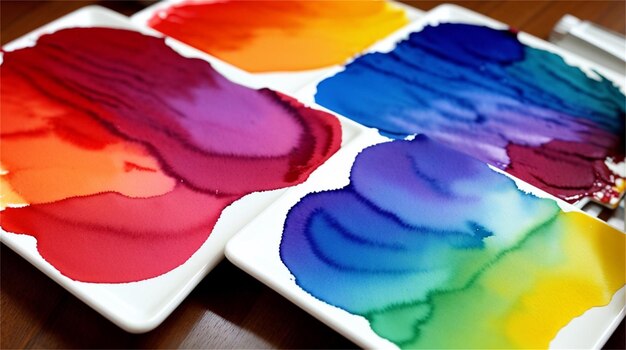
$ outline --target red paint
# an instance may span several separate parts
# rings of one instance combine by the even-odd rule
[[[308,108],[290,97],[268,90],[253,90],[234,84],[221,76],[205,61],[183,57],[169,48],[162,39],[123,30],[100,28],[74,28],[42,36],[36,46],[5,53],[2,67],[2,166],[9,172],[1,178],[7,189],[5,204],[27,206],[5,209],[0,215],[3,230],[34,236],[42,257],[69,278],[87,282],[132,282],[157,276],[180,266],[206,241],[224,208],[250,192],[277,189],[301,183],[340,147],[341,131],[338,121],[329,114]]]
[[[128,172],[133,170],[142,171],[156,172],[158,170],[152,168],[144,167],[141,166],[131,162],[125,162],[124,165],[124,170]]]
[[[89,282],[129,282],[156,276],[173,269],[186,261],[204,242],[213,228],[222,209],[237,198],[219,198],[196,193],[183,186],[177,186],[174,190],[163,196],[142,199],[130,198],[113,192],[85,197],[72,198],[48,204],[33,205],[18,209],[8,209],[2,213],[2,225],[6,230],[33,235],[37,240],[37,247],[42,257],[51,263],[60,271],[73,279]]]
[[[550,193],[558,193],[560,198],[572,203],[586,196],[598,193],[603,193],[602,200],[608,203],[611,198],[619,197],[620,193],[613,188],[616,181],[615,175],[609,170],[604,162],[607,156],[605,151],[602,147],[591,144],[554,140],[545,144],[536,147],[519,145],[511,143],[507,147],[507,151],[510,161],[506,171]]]

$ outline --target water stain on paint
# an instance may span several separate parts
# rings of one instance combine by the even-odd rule
[[[303,182],[311,172],[337,150],[342,140],[339,122],[329,114],[308,108],[288,96],[266,89],[254,90],[233,83],[221,76],[206,62],[181,56],[167,46],[163,39],[124,30],[104,28],[73,28],[40,37],[35,46],[4,53],[2,66],[1,125],[2,203],[7,207],[1,214],[3,230],[34,236],[41,256],[69,278],[87,282],[130,282],[158,276],[182,264],[205,242],[224,208],[248,193],[282,188]]]
[[[320,68],[342,63],[407,23],[408,19],[402,9],[384,1],[185,1],[156,12],[148,23],[152,28],[250,72],[296,71]]]
[[[280,258],[294,276],[296,284],[317,299],[367,319],[375,333],[403,348],[545,348],[566,324],[592,307],[606,305],[625,282],[624,250],[626,235],[582,213],[561,211],[554,201],[535,197],[519,190],[513,181],[471,157],[419,135],[412,141],[394,141],[367,148],[358,155],[351,171],[350,183],[344,188],[307,195],[288,212],[280,245]]]
[[[512,32],[465,24],[440,24],[411,34],[391,52],[367,54],[350,63],[344,71],[319,83],[315,98],[318,103],[358,122],[377,129],[386,136],[400,139],[412,134],[421,133],[504,170],[562,199],[573,202],[585,196],[591,196],[606,203],[615,204],[624,190],[624,179],[606,167],[605,160],[612,159],[617,162],[624,161],[624,147],[626,99],[616,86],[604,78],[592,79],[555,54],[523,45]]]

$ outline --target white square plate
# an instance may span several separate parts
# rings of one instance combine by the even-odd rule
[[[396,348],[394,344],[374,333],[365,318],[348,312],[321,301],[299,287],[295,282],[295,278],[281,260],[279,252],[285,220],[290,209],[304,197],[310,193],[341,188],[349,183],[350,168],[357,154],[365,147],[388,140],[371,128],[342,150],[332,159],[322,166],[307,184],[288,192],[229,241],[226,250],[226,256],[233,263],[278,292],[317,318],[362,347],[367,348]],[[549,345],[553,348],[598,348],[603,345],[624,317],[625,295],[625,287],[622,287],[612,298],[608,305],[587,310],[583,315],[574,319],[559,331]],[[457,6],[442,5],[388,39],[371,48],[376,51],[387,51],[393,48],[396,42],[410,32],[419,30],[426,25],[447,22],[476,23],[501,28],[506,27],[502,24]],[[590,63],[554,48],[538,39],[522,33],[525,42],[541,48],[556,51],[571,61],[586,67],[594,67]],[[554,199],[564,211],[580,211],[575,207],[557,199],[552,196],[516,179],[517,186],[523,191],[532,193],[540,197]],[[305,102],[312,102],[317,82],[299,91],[298,96]],[[338,67],[327,75],[332,75],[343,68]],[[601,72],[612,78],[617,78],[609,72]]]
[[[374,349],[387,348],[397,348],[396,345],[378,335],[371,329],[367,319],[321,301],[296,284],[295,277],[280,258],[280,247],[285,221],[290,210],[303,198],[308,194],[342,188],[348,184],[351,166],[357,154],[367,146],[390,141],[374,132],[365,132],[340,151],[311,176],[310,181],[297,188],[292,188],[231,239],[226,246],[226,256],[228,260],[352,341],[361,347]],[[609,304],[601,307],[593,307],[580,316],[575,318],[559,331],[550,344],[550,348],[600,348],[623,319],[625,310],[625,287],[621,287],[613,296]],[[542,198],[549,198],[556,201],[563,211],[581,211],[573,206],[504,173],[492,167],[494,171],[514,179],[519,189]],[[599,226],[605,223],[598,221]]]
[[[397,43],[407,38],[410,33],[419,31],[429,25],[433,26],[439,23],[463,23],[487,26],[496,29],[504,30],[510,28],[507,25],[485,16],[456,5],[444,4],[431,10],[421,17],[377,43],[364,52],[364,54],[377,52],[386,53],[391,51],[395,48]],[[623,76],[611,70],[527,33],[519,32],[517,37],[523,45],[554,53],[562,57],[568,65],[578,68],[590,77],[599,77],[598,74],[607,79],[619,87],[622,93],[626,93],[626,81]],[[314,103],[318,85],[323,81],[345,70],[345,65],[330,67],[323,73],[299,89],[294,93],[303,103],[310,104]],[[609,167],[618,174],[626,177],[626,159],[616,159]],[[614,203],[604,203],[596,202],[600,205],[615,209],[625,200],[622,191],[622,197]],[[578,208],[583,208],[588,202],[596,200],[590,197],[584,197],[573,204]],[[623,230],[624,222],[623,218],[613,219],[613,226]]]
[[[157,277],[137,282],[113,284],[90,283],[78,282],[64,276],[40,256],[37,250],[35,238],[27,235],[21,235],[0,231],[1,241],[80,299],[117,325],[130,332],[137,333],[146,332],[156,327],[171,313],[204,277],[224,256],[224,247],[228,239],[271,203],[282,195],[287,190],[281,189],[272,191],[253,193],[238,200],[223,211],[209,238],[193,256],[182,265],[169,272]],[[7,51],[33,45],[39,36],[69,27],[103,27],[118,28],[138,31],[148,35],[161,36],[152,30],[139,28],[126,17],[104,8],[96,6],[89,6],[76,11],[32,32],[27,35],[4,46]],[[351,121],[340,118],[342,122],[343,145],[358,135],[361,127]],[[167,41],[167,43],[184,56],[205,57],[184,47]],[[238,82],[247,81],[248,76],[244,73],[230,78]]]

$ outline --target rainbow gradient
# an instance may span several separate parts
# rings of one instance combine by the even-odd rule
[[[297,286],[321,301],[366,318],[375,333],[403,348],[546,348],[560,329],[592,307],[606,305],[625,282],[625,253],[626,235],[580,212],[564,212],[553,200],[540,198],[519,190],[514,181],[472,158],[421,135],[411,141],[392,141],[367,148],[358,155],[351,171],[350,184],[340,189],[308,194],[288,212],[280,245],[280,258],[294,276]]]

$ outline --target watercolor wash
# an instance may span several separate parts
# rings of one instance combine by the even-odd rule
[[[564,200],[573,202],[587,196],[615,205],[624,191],[624,179],[607,167],[605,160],[624,161],[626,98],[617,87],[604,78],[592,79],[580,70],[569,65],[558,55],[523,45],[514,32],[473,25],[444,23],[412,33],[389,53],[370,53],[356,59],[342,71],[318,84],[315,99],[317,103],[367,126],[377,128],[383,135],[398,139],[414,134],[423,133],[436,140],[504,170]]]
[[[249,193],[282,188],[303,182],[312,171],[332,155],[341,145],[341,128],[336,118],[326,113],[308,108],[288,96],[266,89],[254,90],[233,83],[221,76],[205,61],[183,57],[167,46],[163,39],[125,30],[105,28],[73,28],[40,37],[35,46],[4,53],[0,68],[3,82],[1,87],[2,199],[1,225],[4,231],[35,236],[40,255],[68,278],[86,282],[131,282],[158,276],[184,263],[207,239],[224,208]]]
[[[296,284],[317,299],[367,319],[375,333],[403,348],[545,348],[565,324],[592,307],[606,305],[625,282],[624,251],[626,240],[624,234],[582,213],[562,211],[553,200],[539,198],[521,191],[512,180],[471,157],[419,135],[412,141],[392,141],[367,148],[358,155],[352,167],[349,184],[344,188],[305,195],[288,213],[280,246],[280,258],[294,276]]]
[[[169,36],[249,72],[303,71],[341,64],[409,22],[404,10],[385,1],[292,1],[184,1],[156,12],[148,22],[149,26]]]

